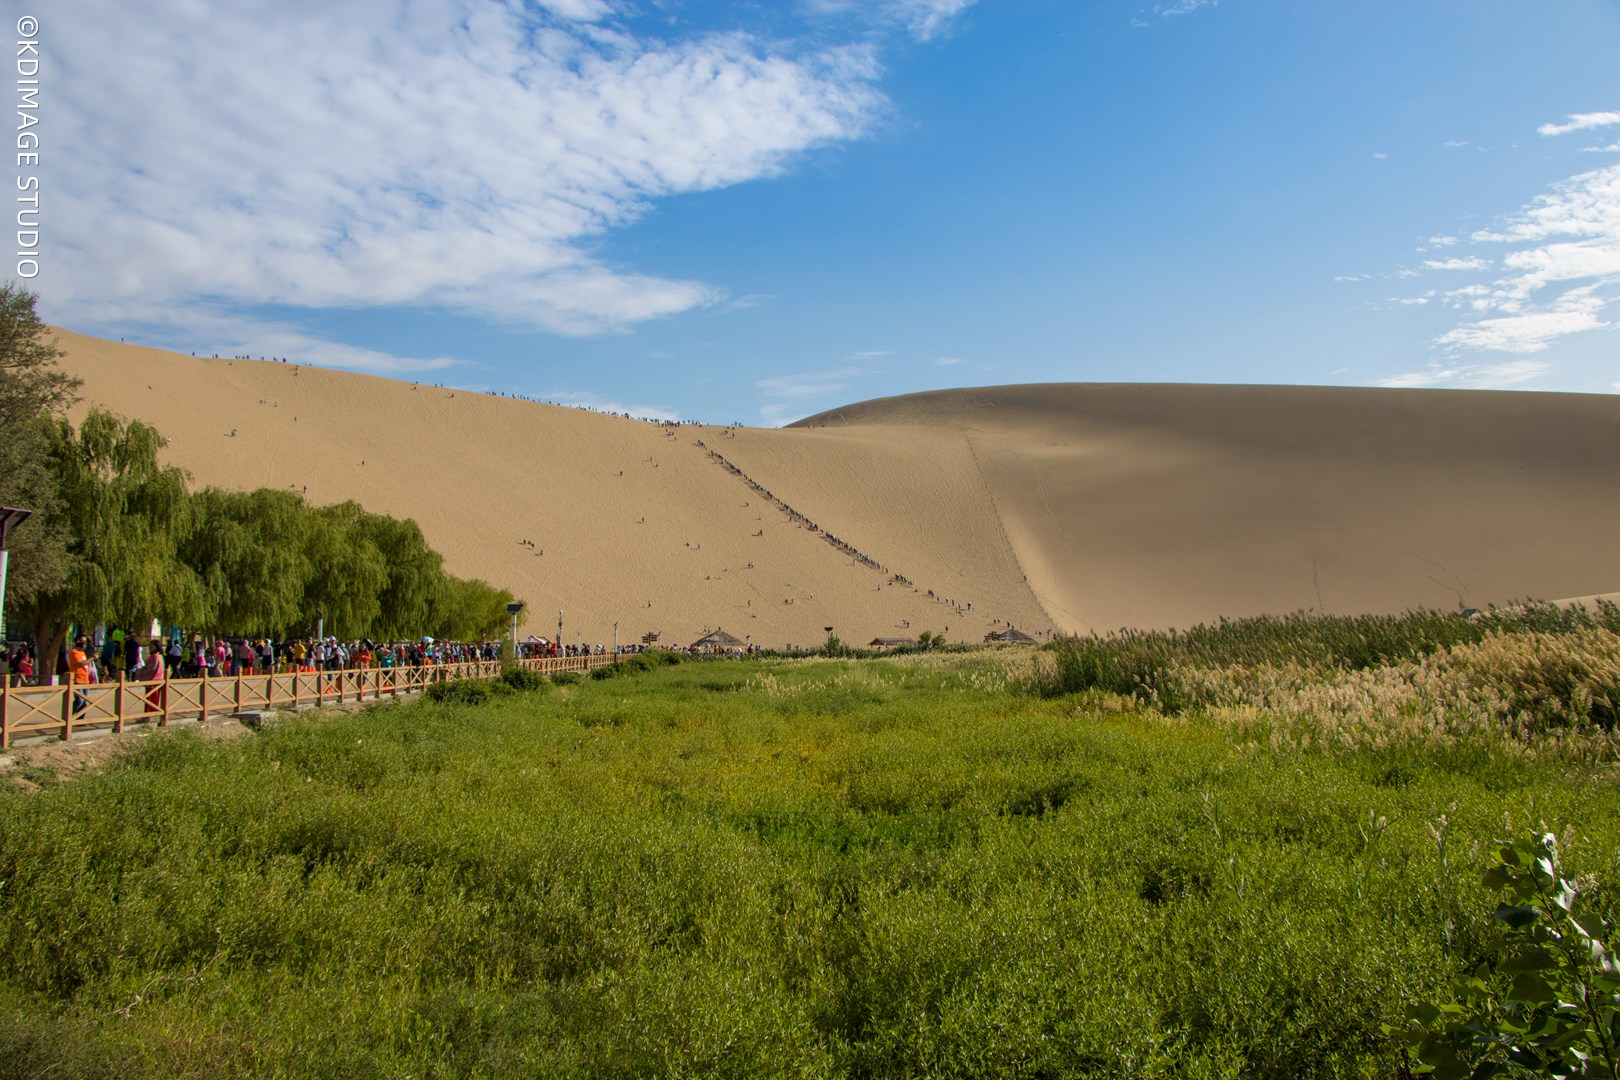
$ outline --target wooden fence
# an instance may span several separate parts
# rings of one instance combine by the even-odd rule
[[[420,691],[435,681],[495,678],[502,667],[498,660],[414,667],[395,667],[151,681],[129,681],[30,687],[6,687],[0,676],[0,750],[9,748],[15,738],[54,734],[67,741],[77,732],[105,730],[121,733],[132,723],[165,726],[173,719],[197,719],[279,709],[376,700]],[[616,655],[607,654],[521,660],[518,665],[538,672],[585,671],[617,663]]]

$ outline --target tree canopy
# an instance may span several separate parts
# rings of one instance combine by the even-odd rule
[[[35,295],[9,282],[0,287],[0,501],[35,512],[9,539],[8,610],[34,625],[43,656],[59,651],[71,622],[142,628],[154,620],[217,633],[284,636],[311,633],[323,619],[328,634],[396,639],[426,634],[463,641],[491,637],[505,629],[511,593],[482,581],[450,576],[416,523],[369,512],[354,502],[312,508],[299,494],[267,489],[243,492],[209,488],[192,493],[188,474],[159,460],[165,439],[151,426],[93,408],[76,429],[64,416],[80,383],[55,366],[60,353],[37,316]]]

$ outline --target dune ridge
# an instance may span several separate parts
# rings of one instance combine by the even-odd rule
[[[820,431],[861,431],[896,425],[959,432],[975,447],[1021,565],[1054,623],[1069,631],[1185,625],[1218,618],[1302,610],[1351,613],[1483,605],[1520,599],[1592,596],[1612,591],[1620,580],[1620,559],[1611,540],[1620,524],[1620,397],[1522,392],[1247,386],[1061,384],[931,392],[859,403],[804,419],[798,426]]]
[[[167,460],[190,471],[198,485],[295,489],[320,504],[352,499],[375,511],[416,520],[451,572],[510,587],[530,604],[527,629],[551,637],[563,612],[563,640],[607,643],[636,641],[653,631],[666,643],[687,643],[714,627],[767,646],[820,644],[829,625],[848,642],[947,631],[953,640],[976,641],[1011,618],[1033,633],[1051,624],[1031,597],[1002,611],[981,603],[962,613],[927,595],[926,568],[910,555],[904,533],[891,543],[887,523],[818,504],[813,520],[918,582],[916,589],[891,583],[753,497],[744,483],[713,462],[701,442],[732,451],[724,426],[662,425],[480,393],[278,362],[196,358],[57,330],[63,368],[85,380],[76,416],[94,404],[152,423],[168,437]],[[816,470],[809,443],[791,434],[775,437],[800,446],[783,461],[789,469]]]
[[[1061,384],[938,391],[850,404],[780,430],[648,423],[515,399],[286,363],[196,358],[57,331],[66,369],[85,380],[80,415],[92,402],[156,425],[171,441],[165,453],[203,484],[296,489],[318,504],[353,499],[369,509],[417,520],[452,572],[507,585],[530,603],[529,630],[552,636],[561,609],[565,641],[628,642],[653,632],[681,644],[716,626],[764,646],[820,643],[829,624],[848,642],[931,631],[971,642],[1011,624],[1033,634],[1176,626],[1270,611],[1370,612],[1612,594],[1620,584],[1620,396],[1348,388]],[[914,585],[901,584],[826,542],[828,532]],[[814,533],[759,496],[750,479],[821,528]],[[713,460],[711,449],[746,474],[744,480]]]

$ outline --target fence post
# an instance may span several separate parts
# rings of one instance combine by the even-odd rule
[[[295,712],[297,711],[300,703],[299,697],[300,691],[300,687],[301,673],[295,664],[292,673],[292,704]]]
[[[115,691],[115,719],[114,732],[120,734],[124,732],[124,720],[125,672],[119,671],[118,676],[117,687]]]
[[[71,672],[64,687],[62,712],[63,726],[62,742],[70,740],[72,734],[73,718],[73,707],[77,684]]]
[[[161,691],[161,712],[159,723],[161,727],[168,727],[170,712],[170,697],[167,684],[169,680],[167,664],[165,666]]]
[[[10,741],[9,718],[9,688],[10,676],[8,675],[0,686],[0,751],[9,749]]]
[[[198,723],[207,721],[207,699],[209,680],[206,666],[202,669],[198,692]]]

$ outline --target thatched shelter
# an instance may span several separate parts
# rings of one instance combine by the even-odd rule
[[[693,642],[690,646],[695,649],[727,649],[744,647],[744,642],[721,629],[717,629]]]
[[[985,642],[991,642],[1011,643],[1018,644],[1037,644],[1037,640],[1013,627],[999,633],[991,633],[986,635]]]

